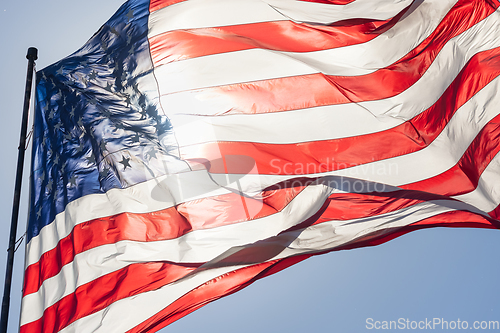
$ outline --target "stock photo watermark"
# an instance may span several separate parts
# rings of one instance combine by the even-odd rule
[[[326,161],[320,163],[314,162],[305,163],[299,162],[286,162],[280,159],[271,159],[270,164],[271,170],[270,175],[291,175],[314,174],[318,174],[335,170],[346,170],[346,176],[352,176],[350,177],[372,175],[384,176],[397,175],[399,172],[399,165],[395,163],[372,163],[360,164],[340,162],[327,158]]]
[[[250,156],[242,155],[225,155],[219,158],[190,161],[190,166],[198,171],[206,170],[206,182],[233,192],[242,193],[258,201],[262,190],[274,190],[296,188],[303,188],[310,185],[326,186],[332,191],[351,193],[382,193],[400,190],[394,186],[387,183],[399,174],[399,164],[386,161],[362,164],[351,164],[337,161],[329,157],[321,162],[312,163],[290,162],[289,160],[277,159],[266,161],[257,161]],[[170,195],[165,195],[169,188],[183,188],[170,183],[175,182],[183,182],[182,177],[167,177],[163,180],[159,180],[152,193],[152,197],[158,201],[170,200]],[[172,168],[173,162],[162,160],[165,170],[161,170],[161,163],[156,163],[155,174],[168,175]],[[200,196],[208,189],[213,191],[214,186],[206,187],[190,188],[189,196]],[[184,198],[184,193],[178,193],[179,198]],[[171,159],[175,162],[181,162],[173,158]],[[203,177],[199,173],[197,177]]]
[[[461,320],[459,318],[452,320],[441,318],[427,318],[420,320],[414,320],[407,318],[399,318],[396,320],[378,320],[371,318],[367,318],[365,322],[365,328],[369,330],[434,330],[500,330],[500,321],[498,320],[483,321],[477,320],[473,321]]]

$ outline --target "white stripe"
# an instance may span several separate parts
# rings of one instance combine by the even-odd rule
[[[223,116],[205,117],[194,115],[175,115],[170,117],[180,147],[210,142],[254,142],[276,144],[281,144],[328,140],[382,131],[400,125],[404,120],[392,117],[383,117],[383,121],[355,103],[341,105],[327,106],[291,111],[249,115],[245,114],[239,114]]]
[[[498,153],[488,165],[480,177],[477,188],[473,191],[468,193],[452,197],[458,200],[465,202],[474,206],[485,212],[489,212],[496,209],[500,201],[500,153]]]
[[[273,78],[313,74],[319,71],[313,67],[278,52],[261,49],[251,49],[240,51],[211,55],[169,63],[155,68],[154,72],[157,79],[161,94],[167,94],[186,90],[255,81]]]
[[[380,232],[385,230],[392,231],[396,228],[403,227],[432,217],[441,214],[457,210],[465,210],[481,215],[486,215],[471,206],[458,201],[446,200],[434,200],[417,204],[398,210],[379,215],[345,221],[334,220],[314,225],[300,230],[285,232],[277,236],[247,246],[243,246],[239,249],[231,249],[228,253],[204,265],[204,267],[216,267],[222,265],[224,261],[236,264],[244,264],[231,256],[243,258],[237,254],[241,249],[245,250],[245,261],[248,257],[248,263],[254,258],[268,258],[267,262],[296,255],[333,250],[338,247],[353,243],[357,240],[365,240],[382,236]],[[284,249],[276,255],[277,247]]]
[[[373,182],[395,186],[399,186],[424,180],[440,174],[453,167],[459,160],[474,139],[484,126],[500,112],[496,105],[500,105],[500,94],[496,93],[500,90],[500,78],[496,78],[459,109],[439,136],[427,147],[417,152],[352,167],[346,169],[323,173],[310,174],[308,175],[318,177],[332,175],[362,179]],[[281,170],[277,167],[274,175],[264,175],[249,174],[239,180],[239,186],[245,192],[254,192],[272,185],[297,176],[287,175],[277,175]],[[224,175],[212,174],[215,181],[224,182]],[[293,170],[302,165],[292,165]],[[306,166],[302,166],[303,170],[307,170]]]
[[[460,72],[467,62],[476,54],[480,52],[496,48],[500,46],[500,14],[498,10],[497,11],[463,33],[455,37],[445,45],[422,78],[411,87],[393,98],[358,103],[376,116],[396,117],[406,120],[413,118],[432,104],[427,104],[426,100],[437,101],[442,94]]]
[[[63,267],[57,275],[44,281],[39,290],[35,293],[24,296],[23,302],[25,306],[21,319],[21,325],[37,320],[42,317],[43,311],[64,297],[74,292],[78,287],[90,282],[99,277],[120,269],[134,263],[157,261],[163,261],[189,263],[207,262],[233,247],[251,243],[274,236],[282,231],[302,222],[310,217],[320,209],[324,202],[335,190],[322,184],[307,187],[298,195],[281,211],[266,217],[245,222],[232,224],[210,229],[193,231],[178,238],[164,241],[150,242],[122,241],[117,243],[104,245],[97,247],[76,255],[73,261]]]
[[[411,4],[412,0],[358,0],[353,3],[345,5],[332,5],[291,1],[275,0],[189,0],[157,10],[150,14],[149,21],[149,31],[148,36],[152,37],[169,31],[189,29],[206,28],[285,20],[301,21],[322,24],[327,24],[342,20],[354,18],[360,18],[386,20],[396,15],[407,6]]]
[[[26,267],[38,261],[42,254],[54,248],[60,240],[68,236],[76,225],[99,218],[116,215],[124,212],[137,213],[147,213],[166,209],[181,203],[197,199],[230,193],[229,190],[225,189],[214,183],[206,171],[196,171],[160,177],[125,189],[113,189],[104,194],[94,194],[85,196],[67,204],[65,211],[58,214],[53,222],[43,228],[37,236],[33,237],[27,245]]]
[[[456,0],[433,0],[424,2],[404,20],[383,34],[366,43],[322,51],[299,53],[274,51],[262,49],[252,49],[188,59],[165,64],[155,68],[155,76],[157,77],[161,95],[195,89],[263,80],[284,77],[312,74],[321,72],[330,75],[365,75],[390,65],[405,55],[423,41],[437,26],[442,18],[453,4]],[[438,11],[436,15],[423,15],[432,11]]]
[[[413,1],[401,0],[360,0],[344,5],[335,5],[301,1],[277,0],[263,0],[273,9],[281,13],[287,18],[293,21],[321,24],[329,24],[343,20],[354,19],[369,19],[386,20],[395,16],[406,7],[410,5]]]
[[[73,333],[90,332],[95,333],[99,332],[104,333],[122,333],[127,331],[147,320],[154,314],[159,312],[167,306],[184,295],[202,284],[241,267],[225,267],[220,269],[207,270],[178,281],[156,290],[142,293],[138,295],[117,301],[113,303],[105,309],[97,312],[78,320],[60,331],[60,333]]]
[[[282,252],[268,261],[279,259],[303,253],[312,253],[328,249],[332,249],[367,234],[367,230],[372,233],[389,228],[405,226],[436,215],[464,207],[458,203],[447,201],[436,201],[423,203],[375,218],[362,219],[338,222],[327,222],[307,228],[298,235],[294,232],[284,234],[267,241],[267,243],[280,244],[286,249]],[[86,332],[124,332],[146,320],[153,314],[157,313],[186,293],[202,284],[226,273],[246,266],[239,265],[212,269],[201,271],[178,282],[167,285],[157,290],[143,293],[132,297],[115,302],[105,309],[81,319],[61,331],[66,333],[75,332],[84,327]],[[134,316],[126,315],[133,312]]]

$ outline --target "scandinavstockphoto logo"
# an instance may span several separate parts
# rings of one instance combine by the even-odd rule
[[[500,330],[500,321],[496,320],[476,320],[472,321],[462,320],[459,318],[450,320],[443,318],[426,318],[419,320],[414,320],[407,318],[399,318],[395,320],[378,320],[371,318],[367,318],[365,327],[369,330],[422,330],[426,331],[433,330],[442,330],[446,331],[453,330]]]
[[[398,164],[394,163],[373,163],[359,164],[336,161],[333,159],[327,158],[326,160],[319,162],[302,162],[284,161],[280,159],[272,159],[270,162],[271,169],[270,174],[279,175],[293,175],[316,174],[320,174],[331,171],[344,170],[344,175],[352,177],[358,176],[361,178],[371,175],[397,175],[399,170]]]
[[[384,183],[369,180],[379,177],[388,178],[398,175],[398,164],[392,163],[350,164],[329,159],[320,163],[308,163],[292,162],[279,159],[273,159],[265,163],[259,162],[247,155],[225,155],[214,159],[179,160],[175,163],[185,163],[185,172],[195,172],[202,187],[192,183],[187,193],[178,193],[185,199],[205,196],[211,191],[222,189],[259,200],[259,196],[262,191],[290,188],[299,188],[309,185],[320,185],[329,187],[333,191],[339,191],[351,193],[362,193],[385,192],[397,189]],[[175,184],[175,188],[186,188],[180,183],[188,181],[183,179],[182,173],[171,174],[172,167],[170,163],[164,163],[166,177],[159,178],[156,185],[152,191],[152,197],[158,201],[170,201],[170,196],[164,193]]]

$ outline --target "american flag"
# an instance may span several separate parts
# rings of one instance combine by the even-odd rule
[[[500,25],[497,0],[465,1],[437,0],[413,1],[380,0],[332,1],[253,0],[128,1],[79,51],[38,73],[31,187],[31,204],[20,332],[153,332],[211,301],[234,292],[313,255],[331,251],[379,244],[415,229],[439,226],[499,228],[499,116],[497,96],[500,67]]]

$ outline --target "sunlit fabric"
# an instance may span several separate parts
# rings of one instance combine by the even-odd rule
[[[500,24],[499,2],[488,0],[129,0],[80,50],[37,73],[37,80],[28,237],[20,332],[154,332],[210,302],[244,288],[255,281],[320,253],[380,244],[414,230],[438,226],[500,228]]]

